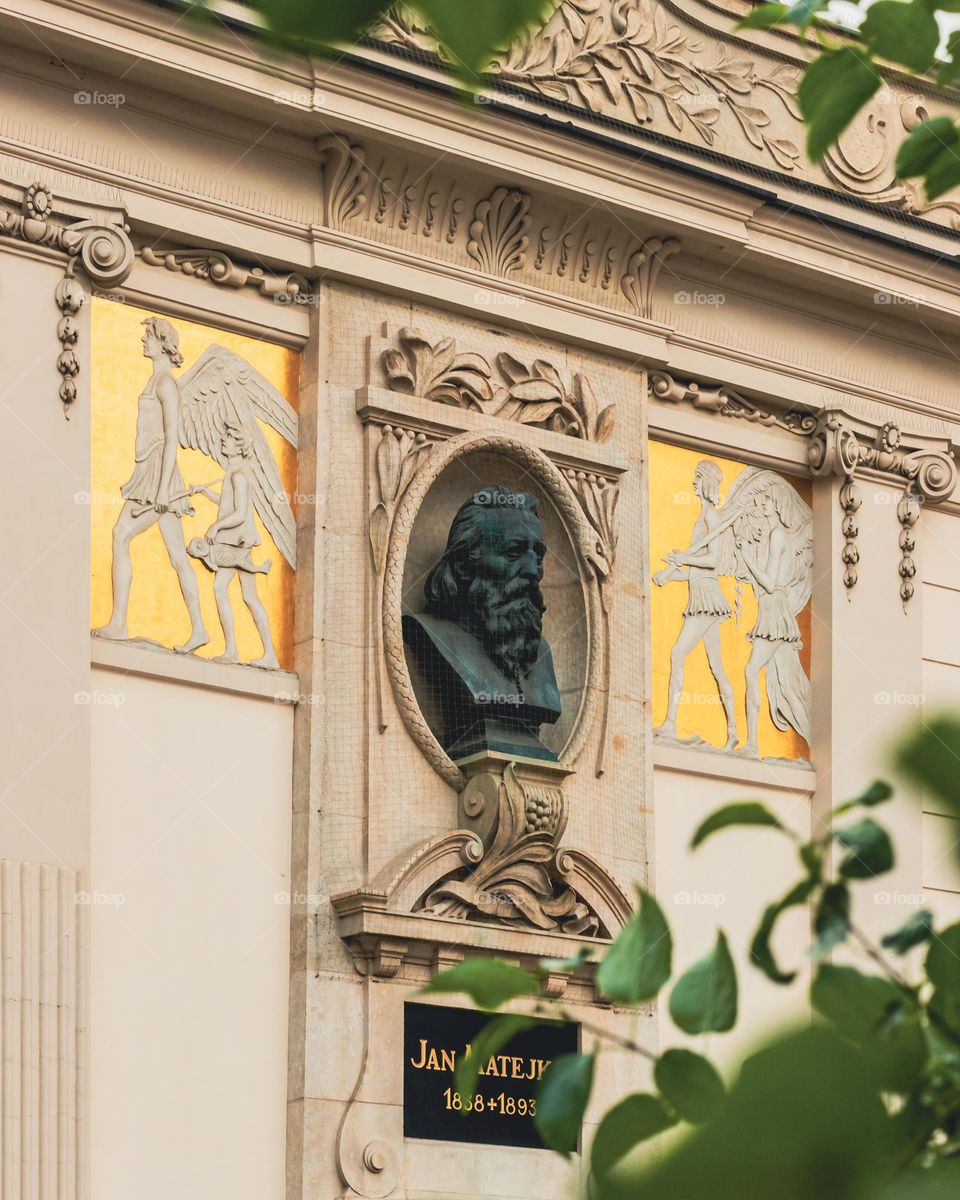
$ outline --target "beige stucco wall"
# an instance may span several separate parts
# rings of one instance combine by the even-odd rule
[[[290,859],[292,708],[286,704],[98,668],[92,674],[98,701],[92,710],[91,994],[91,1194],[111,1200],[136,1194],[150,1200],[175,1194],[193,1200],[224,1193],[253,1200],[281,1196],[284,1171]]]
[[[369,521],[376,500],[375,419],[408,422],[442,441],[481,418],[387,389],[378,354],[407,326],[493,360],[500,351],[586,373],[617,419],[607,450],[621,471],[620,532],[612,584],[610,719],[603,775],[595,724],[569,784],[568,844],[590,851],[623,884],[653,886],[674,926],[679,969],[701,956],[722,924],[740,968],[742,1013],[737,1033],[709,1045],[724,1067],[782,1019],[805,1016],[805,913],[789,914],[775,939],[781,962],[802,967],[791,989],[773,989],[746,960],[759,912],[795,878],[793,851],[772,834],[728,832],[692,855],[688,839],[706,812],[732,799],[762,798],[801,836],[820,828],[828,810],[889,769],[886,745],[907,715],[959,700],[957,498],[920,514],[917,593],[903,611],[896,506],[905,480],[875,468],[859,470],[859,582],[843,586],[840,475],[814,479],[813,766],[774,766],[653,747],[649,705],[647,437],[808,478],[810,441],[766,418],[795,406],[841,412],[870,444],[893,421],[909,443],[956,447],[960,429],[950,353],[960,317],[951,271],[932,255],[956,250],[949,206],[911,225],[864,196],[869,181],[832,172],[829,195],[804,194],[787,171],[750,189],[730,138],[713,173],[695,170],[689,143],[656,162],[548,123],[444,96],[352,64],[264,58],[237,31],[197,30],[161,6],[12,0],[0,17],[0,179],[5,214],[19,212],[28,183],[42,177],[66,203],[58,222],[115,214],[140,254],[116,295],[155,312],[276,341],[302,352],[299,535],[295,679],[89,643],[88,538],[89,332],[80,312],[78,399],[67,423],[56,395],[57,311],[52,298],[66,255],[14,234],[0,239],[0,423],[5,531],[0,640],[10,684],[0,694],[0,839],[5,927],[29,931],[24,971],[5,954],[4,1014],[27,999],[23,1062],[4,1055],[5,1103],[15,1094],[27,1156],[2,1159],[10,1200],[22,1200],[56,1155],[31,1082],[63,1061],[63,1196],[310,1199],[359,1194],[425,1200],[439,1191],[478,1200],[572,1196],[584,1169],[530,1152],[402,1143],[398,1040],[403,1003],[452,953],[459,931],[424,945],[414,923],[384,949],[346,940],[330,895],[372,886],[381,868],[455,827],[458,799],[415,742],[382,671]],[[952,819],[905,791],[882,813],[898,839],[897,871],[859,890],[869,930],[892,928],[921,897],[946,920],[960,915]],[[491,269],[468,232],[500,188],[517,194],[527,241],[517,268]],[[652,371],[746,398],[763,420],[655,397],[649,389]],[[650,1082],[645,1063],[607,1055],[585,1134],[607,1103]],[[679,242],[637,301],[622,284],[631,254],[661,238]],[[574,464],[595,450],[517,421],[489,427]],[[566,996],[573,1012],[622,1027],[581,979]],[[682,1040],[653,1006],[640,1016],[639,1034],[651,1049]],[[228,256],[229,287],[183,269],[211,251]],[[309,304],[278,303],[269,292],[296,271],[310,279]],[[516,944],[480,925],[475,948],[518,954]],[[730,37],[717,7],[686,3],[686,19],[709,6],[710,40]],[[373,1140],[387,1145],[388,1171],[364,1171],[364,1152]],[[118,105],[74,103],[82,87],[124,97]],[[49,1015],[58,1002],[71,1018],[51,1036]],[[524,953],[550,953],[553,940],[529,936]],[[143,248],[185,252],[152,266]],[[750,53],[777,59],[764,34]]]

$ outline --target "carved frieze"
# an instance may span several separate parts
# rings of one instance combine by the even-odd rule
[[[515,284],[558,291],[650,321],[657,282],[663,264],[680,251],[679,239],[630,228],[620,220],[604,219],[602,210],[567,207],[533,194],[506,180],[489,189],[481,180],[448,171],[444,167],[398,155],[373,156],[363,144],[334,133],[319,143],[322,160],[322,223],[333,230],[400,247]]]
[[[960,205],[950,200],[927,203],[919,187],[895,178],[895,147],[917,123],[939,113],[928,97],[910,91],[909,83],[891,79],[855,119],[818,166],[806,162],[801,150],[805,135],[796,94],[806,56],[784,38],[778,54],[731,30],[742,10],[731,11],[729,22],[718,23],[715,5],[682,0],[563,0],[540,30],[529,33],[493,62],[489,90],[522,108],[534,101],[575,113],[585,125],[597,121],[681,141],[704,152],[724,154],[737,162],[824,184],[867,201],[916,214],[956,227],[960,221]],[[373,31],[382,44],[422,56],[437,54],[437,44],[419,18],[401,6]]]
[[[238,265],[224,251],[201,249],[164,249],[152,246],[143,246],[138,253],[142,261],[151,266],[161,266],[171,271],[209,281],[226,288],[238,289],[249,285],[267,296],[295,302],[300,296],[306,296],[310,286],[305,277],[296,273],[275,275],[267,273],[262,267],[246,267]]]
[[[806,410],[781,411],[764,408],[722,384],[703,384],[691,380],[681,381],[662,371],[652,371],[649,376],[651,393],[656,399],[672,403],[687,403],[697,409],[727,417],[737,418],[765,426],[774,426],[802,435],[812,434],[817,425],[817,417]]]
[[[588,378],[576,372],[568,382],[550,362],[537,359],[529,366],[505,351],[496,356],[495,369],[482,354],[459,351],[452,337],[433,344],[418,330],[406,327],[398,332],[399,349],[385,349],[380,360],[389,389],[527,425],[535,425],[590,441],[605,442],[614,426],[614,405],[600,406]]]

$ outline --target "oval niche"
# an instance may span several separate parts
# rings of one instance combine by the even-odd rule
[[[545,606],[541,635],[550,648],[560,699],[560,718],[540,727],[540,741],[563,765],[572,766],[585,741],[595,708],[601,651],[598,592],[588,562],[595,540],[561,472],[539,451],[515,439],[484,434],[465,434],[438,445],[414,477],[399,507],[388,550],[383,602],[384,648],[394,693],[408,728],[435,769],[456,788],[464,786],[464,774],[443,748],[444,723],[437,709],[436,690],[424,675],[417,655],[403,642],[402,617],[424,612],[424,583],[446,548],[450,526],[465,501],[495,484],[512,491],[535,495],[546,544],[541,585]]]

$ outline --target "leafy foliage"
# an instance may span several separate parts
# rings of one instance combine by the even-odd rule
[[[736,973],[725,935],[721,930],[718,934],[716,945],[710,953],[694,965],[679,979],[670,996],[669,1009],[672,1020],[683,1031],[692,1034],[729,1031],[736,1023],[738,994]]]
[[[856,34],[844,33],[839,41],[837,28],[822,14],[828,0],[799,0],[797,4],[765,3],[754,7],[738,27],[759,29],[791,24],[806,35],[812,26],[817,32],[819,52],[806,68],[798,92],[798,102],[808,130],[807,151],[813,162],[822,158],[881,85],[891,62],[919,74],[928,74],[936,64],[940,35],[936,12],[958,12],[957,0],[858,0],[863,17]],[[960,129],[951,118],[939,117],[918,124],[901,144],[895,163],[898,178],[922,177],[928,201],[934,199],[960,182]],[[936,78],[940,85],[952,84],[960,74],[960,33],[954,32],[948,40],[946,60],[940,60]]]
[[[504,49],[528,27],[543,25],[559,0],[440,0],[407,0],[407,4],[433,31],[444,50],[444,56],[466,90],[476,87],[484,70],[497,51]],[[254,5],[269,34],[285,47],[334,54],[356,40],[394,7],[395,0],[345,0],[341,3],[312,0],[254,0]]]
[[[888,834],[869,812],[893,796],[890,786],[880,780],[834,810],[832,826],[798,848],[802,878],[763,912],[749,952],[752,965],[777,985],[794,981],[797,972],[780,969],[770,945],[780,915],[794,907],[809,906],[812,918],[811,958],[818,961],[809,992],[818,1025],[779,1036],[746,1060],[729,1090],[709,1058],[687,1047],[671,1046],[658,1054],[633,1040],[584,1025],[595,1045],[551,1063],[540,1084],[536,1120],[544,1144],[566,1155],[577,1148],[604,1038],[651,1061],[653,1090],[627,1095],[602,1116],[590,1147],[591,1196],[599,1200],[701,1200],[706,1185],[713,1200],[948,1200],[960,1193],[960,923],[937,931],[930,912],[919,910],[873,945],[856,923],[854,888],[891,868],[895,854]],[[457,1067],[457,1087],[468,1093],[475,1084],[477,1066],[535,1020],[578,1018],[538,993],[546,971],[591,972],[595,966],[585,952],[526,971],[491,958],[473,959],[439,975],[426,991],[467,993],[488,1010],[510,1001],[534,1005],[534,1012],[495,1016],[474,1043],[474,1053]],[[672,976],[673,942],[665,916],[653,896],[639,890],[637,911],[600,959],[595,980],[606,999],[637,1006],[654,998]],[[728,1032],[737,1020],[737,973],[726,935],[719,930],[713,950],[678,976],[670,993],[669,1012],[677,1027],[689,1035]],[[960,722],[945,719],[929,723],[899,748],[897,762],[922,788],[960,815]],[[707,819],[693,836],[694,847],[726,829],[756,826],[798,841],[769,808],[751,802],[728,805]],[[689,1131],[661,1157],[632,1152],[676,1125]],[[918,964],[918,948],[927,946],[922,974],[915,981],[900,975],[899,964]],[[849,957],[865,952],[874,968],[864,972]],[[835,870],[827,869],[831,845],[841,848]],[[823,959],[843,947],[848,960],[838,964]]]
[[[653,998],[670,977],[672,958],[672,938],[665,918],[655,898],[639,888],[639,906],[607,953],[598,970],[597,982],[604,995],[612,1000],[630,1004],[635,1004]]]

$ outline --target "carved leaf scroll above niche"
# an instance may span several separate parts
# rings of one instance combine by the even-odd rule
[[[524,424],[538,426],[585,440],[603,442],[610,436],[614,426],[614,405],[600,406],[589,380],[582,373],[574,373],[569,383],[551,363],[537,359],[529,366],[505,351],[496,356],[496,370],[478,353],[459,352],[452,337],[432,345],[424,335],[408,327],[398,333],[401,349],[384,350],[381,361],[389,389]]]

